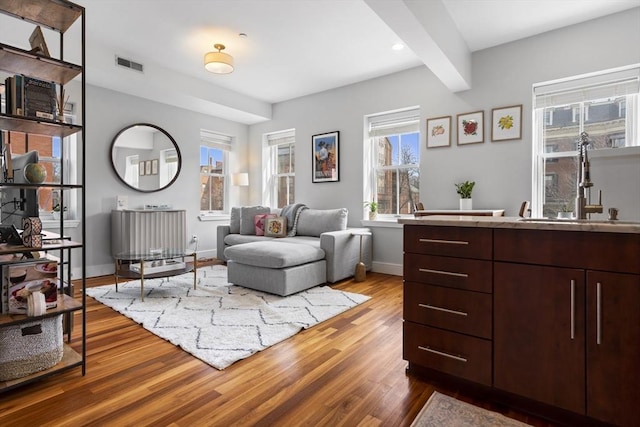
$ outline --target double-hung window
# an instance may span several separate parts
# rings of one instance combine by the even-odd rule
[[[265,136],[266,143],[264,156],[265,158],[265,195],[268,200],[263,201],[264,204],[274,208],[282,207],[295,202],[295,129],[267,134]]]
[[[640,67],[637,65],[618,69],[533,85],[534,134],[533,139],[533,183],[532,212],[534,216],[554,217],[560,211],[573,211],[578,185],[578,142],[581,132],[587,132],[591,143],[588,148],[591,157],[596,150],[615,149],[638,145],[638,128],[639,118],[638,99],[640,75]],[[593,194],[592,200],[597,202],[597,195]],[[623,156],[624,150],[615,150]]]
[[[227,206],[227,198],[229,181],[228,177],[229,173],[229,153],[232,148],[232,137],[209,131],[201,130],[199,163],[200,173],[200,208],[201,214],[214,213],[222,213],[228,211]]]
[[[411,109],[366,117],[367,133],[365,140],[364,171],[365,171],[364,200],[378,202],[378,216],[395,216],[412,213],[419,200],[420,174],[420,151],[419,108]]]

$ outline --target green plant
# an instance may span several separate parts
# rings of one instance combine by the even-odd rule
[[[369,208],[371,212],[377,212],[378,204],[376,201],[366,201],[368,202],[364,202],[364,206]]]
[[[57,204],[53,206],[52,210],[55,212],[59,212],[60,210],[60,206],[61,205]],[[67,207],[66,208],[65,206],[64,211],[67,211]]]
[[[574,205],[572,201],[569,201],[564,205],[560,208],[561,213],[562,212],[573,212],[574,210]]]
[[[473,187],[474,189],[475,181],[466,181],[464,182],[455,184],[457,194],[459,194],[462,199],[466,199],[471,198]]]

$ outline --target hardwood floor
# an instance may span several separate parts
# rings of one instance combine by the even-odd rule
[[[0,425],[5,426],[123,426],[127,425],[184,426],[409,426],[434,389],[536,426],[552,426],[544,421],[500,408],[406,374],[406,363],[402,358],[402,277],[369,272],[365,282],[343,281],[333,286],[338,289],[370,295],[372,299],[361,305],[235,364],[220,372],[144,329],[129,319],[87,296],[87,376],[82,376],[79,368],[0,394]],[[88,279],[88,287],[114,282],[111,276]]]

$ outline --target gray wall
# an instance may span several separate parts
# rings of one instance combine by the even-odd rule
[[[86,182],[87,198],[86,217],[87,235],[86,250],[87,272],[89,276],[113,274],[113,262],[110,249],[111,236],[110,229],[110,211],[115,208],[116,195],[127,195],[129,208],[139,208],[147,204],[171,204],[174,208],[187,210],[187,235],[197,234],[199,238],[199,249],[206,253],[215,247],[215,222],[205,222],[198,220],[200,204],[199,193],[199,157],[200,129],[207,129],[234,136],[237,147],[237,163],[233,171],[246,170],[245,164],[248,128],[244,125],[135,97],[89,85],[87,91],[86,155],[87,161],[87,178]],[[155,124],[170,133],[178,144],[182,158],[182,168],[178,178],[168,189],[153,193],[142,193],[131,189],[119,180],[111,166],[110,146],[113,138],[124,126],[139,122]],[[232,203],[238,203],[237,189],[232,189]]]
[[[426,67],[422,67],[274,105],[272,121],[251,126],[249,134],[251,149],[251,202],[260,203],[260,147],[263,133],[292,128],[296,128],[296,201],[315,207],[330,207],[344,206],[349,209],[349,226],[359,226],[362,218],[363,184],[363,116],[411,106],[420,106],[422,139],[421,160],[421,199],[427,208],[436,209],[458,208],[458,200],[453,183],[468,179],[477,181],[473,196],[475,208],[505,208],[507,215],[516,215],[522,200],[531,200],[532,155],[531,138],[531,90],[534,83],[577,75],[640,62],[640,49],[636,48],[640,37],[640,8],[474,53],[472,60],[473,73],[472,90],[451,94]],[[427,118],[451,115],[454,121],[457,114],[480,110],[485,111],[485,143],[457,147],[455,135],[452,147],[426,150],[425,145],[425,122]],[[340,130],[340,182],[316,184],[311,183],[311,137],[316,133]],[[636,210],[626,209],[624,219],[640,219],[640,193],[636,184],[640,181],[640,156],[636,155],[601,164],[623,163],[625,172],[623,179],[617,175],[620,168],[612,168],[611,174],[617,177],[601,180],[619,184],[605,188],[605,205],[615,205],[631,197],[630,206],[637,206]],[[401,274],[402,254],[401,228],[374,228],[374,270]],[[523,103],[523,139],[517,141],[491,142],[488,123],[492,108]],[[597,187],[598,164],[595,160],[593,177]]]

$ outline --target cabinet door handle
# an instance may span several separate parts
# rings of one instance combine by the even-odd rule
[[[575,281],[573,278],[570,283],[570,294],[571,292],[570,301],[570,338],[573,340],[575,337]]]
[[[602,341],[602,287],[601,282],[597,282],[596,287],[596,341],[597,345],[600,345]]]
[[[468,316],[467,312],[458,311],[432,305],[419,303],[418,306],[420,307],[438,311],[446,312],[447,313],[454,314],[462,316]]]
[[[419,271],[422,272],[439,274],[460,277],[468,277],[468,274],[464,273],[448,272],[449,271],[435,270],[431,269],[419,268]]]
[[[424,243],[431,243],[450,244],[463,245],[467,245],[470,243],[467,241],[447,240],[435,239],[431,239],[421,238],[420,237],[419,242]]]
[[[445,357],[466,363],[467,359],[462,357],[458,355],[453,355],[448,353],[435,350],[429,347],[418,346],[419,349],[425,351],[439,355]]]

